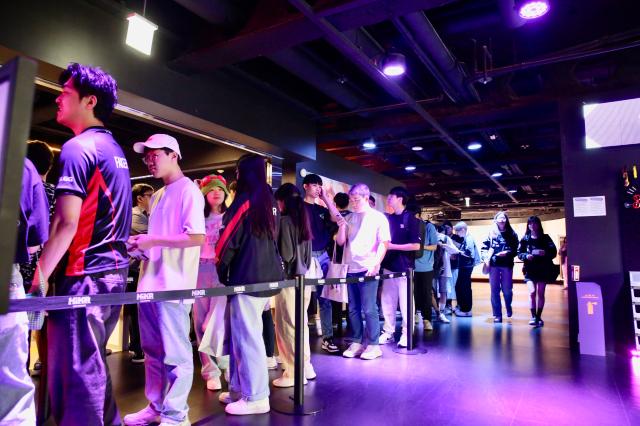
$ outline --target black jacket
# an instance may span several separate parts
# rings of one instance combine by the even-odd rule
[[[218,260],[217,269],[220,281],[227,286],[234,286],[279,281],[284,279],[283,265],[275,241],[267,236],[256,237],[251,231],[248,214],[251,201],[246,196],[237,195],[235,200],[225,213],[220,236],[216,246],[216,253]],[[246,293],[253,296],[262,297],[269,297],[277,294],[280,290],[269,290],[255,293]],[[275,215],[277,210],[273,209]]]
[[[300,242],[300,230],[296,228],[289,216],[281,216],[280,227],[278,235],[278,246],[285,268],[285,272],[288,279],[292,279],[299,274],[304,275],[307,271],[311,262],[312,242],[309,240]]]
[[[490,249],[493,249],[492,255],[490,261],[490,266],[503,267],[513,267],[514,263],[514,259],[517,254],[518,248],[518,236],[512,229],[511,232],[506,231],[501,233],[496,237],[492,237],[490,233],[483,243],[481,251],[484,260],[485,259]],[[496,254],[503,251],[509,251],[510,253],[505,256],[497,256]]]
[[[543,234],[540,238],[534,239],[529,235],[525,235],[521,241],[518,251],[518,256],[524,263],[523,270],[525,279],[535,281],[544,281],[548,278],[549,269],[552,267],[553,261],[557,254],[557,248],[548,234]],[[526,259],[532,251],[537,249],[541,249],[545,251],[545,256],[535,256],[530,260]]]

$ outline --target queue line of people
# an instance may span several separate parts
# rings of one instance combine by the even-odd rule
[[[55,282],[56,294],[73,296],[124,292],[131,265],[138,269],[135,291],[146,292],[244,285],[248,283],[278,281],[303,273],[325,278],[329,260],[327,248],[331,242],[342,248],[348,277],[361,277],[416,267],[419,306],[426,325],[430,325],[431,305],[443,323],[453,268],[452,256],[457,256],[456,316],[472,315],[471,270],[482,260],[464,221],[454,225],[455,235],[439,234],[433,224],[423,223],[407,210],[409,195],[403,187],[392,188],[386,201],[392,212],[386,216],[370,206],[371,192],[364,183],[352,185],[347,198],[353,211],[339,210],[322,190],[322,179],[308,174],[303,183],[304,195],[292,184],[283,185],[273,194],[267,180],[264,158],[251,153],[237,161],[235,197],[227,208],[225,201],[230,192],[223,177],[212,174],[196,182],[185,176],[180,166],[182,156],[177,139],[160,133],[133,145],[151,174],[165,185],[157,191],[142,184],[129,191],[130,174],[127,159],[105,124],[116,103],[117,82],[102,70],[73,63],[59,76],[63,91],[57,99],[57,121],[74,132],[74,137],[63,146],[60,156],[61,175],[56,188],[56,210],[29,290],[34,294],[47,291],[39,283]],[[137,308],[139,340],[134,356],[145,364],[145,407],[122,418],[116,406],[106,359],[106,343],[119,317],[120,305],[52,311],[48,319],[49,352],[47,364],[52,415],[58,425],[148,425],[190,425],[187,400],[193,381],[194,368],[190,331],[192,309],[203,374],[208,389],[219,391],[224,370],[229,389],[218,396],[228,414],[240,415],[269,412],[268,350],[263,333],[264,312],[270,312],[269,298],[275,296],[275,338],[285,372],[272,385],[285,388],[293,385],[294,300],[292,289],[275,289],[226,297],[139,304]],[[350,345],[341,355],[370,361],[383,355],[378,345],[392,341],[398,304],[403,317],[399,346],[406,346],[408,325],[415,313],[406,311],[406,277],[383,281],[380,304],[386,321],[381,335],[377,300],[378,280],[348,285],[349,322],[352,333]],[[534,271],[556,251],[538,220],[530,219],[529,230],[519,249],[534,296],[536,325],[541,325],[545,278]],[[498,261],[514,257],[507,215],[503,219],[496,214],[496,229],[487,249],[489,267],[496,267],[494,288],[509,294],[508,263]],[[333,339],[331,304],[317,287],[324,351],[340,351]],[[0,404],[0,418],[33,418],[33,384],[22,392],[7,415],[5,404]],[[305,382],[317,378],[311,361],[307,330],[304,348]],[[22,343],[24,320],[20,314],[1,318],[22,324],[9,339]],[[439,262],[449,261],[448,267],[435,264],[438,248],[446,253]],[[46,233],[40,232],[39,244],[44,243]],[[15,356],[22,362],[23,352]]]

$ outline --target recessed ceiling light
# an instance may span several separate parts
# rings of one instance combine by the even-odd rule
[[[219,174],[223,174],[224,172],[224,170],[222,169],[218,169],[215,171]]]
[[[468,145],[468,149],[472,151],[476,151],[482,148],[482,144],[478,142],[473,142]]]
[[[376,144],[373,140],[368,140],[362,144],[363,148],[368,149],[372,149],[376,148],[377,145]]]
[[[411,149],[414,151],[422,151],[423,149],[423,147],[421,146],[413,146]]]
[[[515,193],[519,192],[515,189],[511,189],[507,191],[510,193]]]
[[[410,172],[416,170],[416,166],[412,165],[407,165],[409,166],[405,166],[405,170]]]
[[[503,175],[503,173],[498,171],[499,172],[495,172],[491,174],[491,177],[496,178],[502,177]]]
[[[489,137],[490,140],[496,140],[498,136],[495,134],[490,134]]]

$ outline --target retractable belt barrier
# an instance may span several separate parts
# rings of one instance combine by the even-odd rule
[[[17,299],[9,300],[8,312],[33,311],[45,311],[81,308],[92,306],[99,306],[133,304],[166,301],[180,301],[208,297],[227,296],[237,294],[248,294],[256,292],[282,289],[296,286],[296,279],[282,281],[203,289],[144,292],[130,292],[103,294],[58,296]],[[347,284],[406,276],[406,272],[397,273],[381,274],[375,276],[327,279],[305,279],[305,285],[326,285]]]

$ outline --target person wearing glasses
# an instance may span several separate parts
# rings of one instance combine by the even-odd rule
[[[130,236],[129,242],[131,251],[143,252],[147,259],[142,263],[138,288],[140,292],[196,289],[201,247],[205,241],[204,197],[198,186],[183,174],[178,161],[182,158],[177,140],[169,135],[156,134],[149,137],[147,141],[134,143],[134,151],[144,155],[143,159],[154,178],[162,179],[165,186],[158,190],[150,200],[148,233]],[[145,395],[150,403],[142,410],[124,417],[124,425],[144,425],[155,422],[176,425],[189,425],[187,399],[193,382],[193,350],[190,340],[190,311],[193,300],[139,304],[139,320],[142,348],[145,354]]]
[[[337,219],[339,230],[336,236],[337,245],[346,246],[344,253],[345,261],[348,265],[347,277],[360,277],[377,275],[391,239],[389,223],[384,214],[370,207],[369,202],[370,191],[367,185],[359,183],[352,186],[349,192],[349,196],[353,211],[344,218],[340,215]],[[376,300],[378,280],[348,285],[349,314],[353,335],[352,343],[347,350],[343,352],[343,356],[349,358],[359,357],[365,360],[371,360],[383,356],[379,345],[380,327],[378,310]],[[363,329],[362,314],[364,314],[366,325],[366,334]]]

